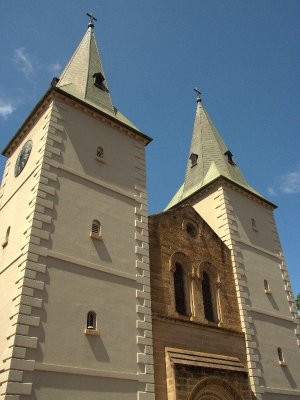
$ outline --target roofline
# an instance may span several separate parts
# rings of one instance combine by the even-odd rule
[[[183,203],[187,200],[189,199],[196,194],[201,192],[204,188],[206,188],[213,183],[220,179],[223,179],[228,182],[236,186],[262,201],[266,203],[275,209],[279,207],[278,206],[265,199],[261,196],[258,195],[235,182],[222,175],[221,175],[216,178],[203,186],[199,189],[180,201],[169,208],[170,209],[174,208],[174,207]]]
[[[38,102],[20,127],[1,153],[4,157],[8,155],[6,153],[19,134],[25,127],[29,121],[40,107],[47,98],[52,92],[56,92],[65,96],[77,102],[99,114],[111,120],[119,125],[124,127],[129,130],[146,140],[146,145],[148,145],[153,139],[138,130],[133,128],[114,117],[109,115],[93,106],[62,90],[54,86],[50,86],[43,96]]]
[[[50,87],[43,96],[38,102],[25,120],[21,126],[6,146],[2,151],[1,153],[3,156],[7,156],[6,153],[19,134],[25,127],[29,121],[42,104],[46,99],[50,93],[52,88],[53,87]]]

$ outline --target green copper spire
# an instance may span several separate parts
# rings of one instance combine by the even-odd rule
[[[59,80],[57,87],[69,92],[82,100],[86,100],[106,109],[113,113],[114,111],[104,72],[100,58],[93,30],[93,24],[89,23],[88,29],[82,40],[68,63]]]
[[[56,86],[58,88],[78,99],[117,119],[136,130],[139,130],[132,123],[113,106],[104,71],[97,46],[94,31],[94,21],[98,20],[91,14],[87,14],[90,19],[87,31],[61,75]]]
[[[197,96],[197,106],[189,157],[186,170],[185,181],[171,201],[168,205],[167,209],[178,203],[195,193],[215,180],[219,177],[223,177],[253,193],[253,194],[262,198],[264,198],[248,184],[244,178],[239,168],[233,160],[232,154],[223,141],[203,107],[199,90],[195,89]]]

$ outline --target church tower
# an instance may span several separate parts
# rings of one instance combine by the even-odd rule
[[[233,267],[241,321],[245,337],[248,369],[251,387],[257,399],[268,400],[284,400],[300,398],[300,379],[299,372],[300,358],[299,323],[285,262],[277,231],[273,213],[276,206],[268,201],[247,183],[229,150],[224,143],[203,107],[199,93],[198,92],[196,114],[188,163],[184,183],[169,204],[168,209],[180,204],[190,204],[213,229],[231,251]]]
[[[153,400],[154,396],[147,217],[147,197],[145,177],[145,147],[151,140],[114,107],[112,101],[94,36],[94,16],[91,20],[87,31],[59,79],[54,79],[52,85],[2,152],[7,158],[0,195],[0,398],[7,400],[29,399],[50,400],[57,399],[70,400]]]

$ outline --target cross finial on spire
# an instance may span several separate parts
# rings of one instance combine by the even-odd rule
[[[97,20],[93,15],[92,13],[88,13],[86,14],[89,18],[90,16],[90,21],[88,25],[88,27],[89,27],[93,28],[94,26],[94,21],[98,21]]]
[[[195,93],[196,91],[196,96],[197,102],[201,102],[201,93],[199,89],[198,88],[194,88]]]

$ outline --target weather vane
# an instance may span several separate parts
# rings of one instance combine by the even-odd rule
[[[197,103],[199,100],[201,103],[201,94],[200,90],[196,87],[195,89],[194,87],[194,91],[196,92]]]
[[[98,21],[97,20],[92,13],[88,13],[86,14],[89,18],[90,16],[90,21],[88,25],[88,27],[89,27],[93,28],[94,26],[94,21]]]

